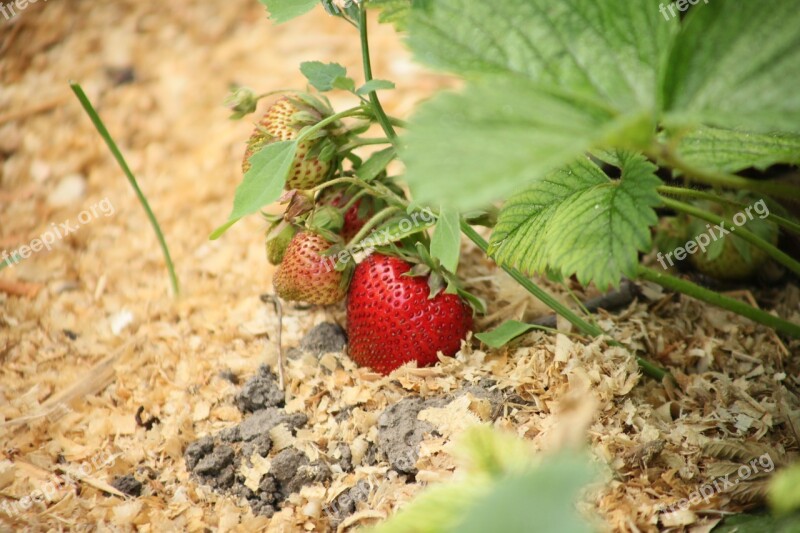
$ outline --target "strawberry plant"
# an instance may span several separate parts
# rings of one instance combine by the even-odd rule
[[[699,285],[657,263],[651,255],[660,216],[678,217],[692,227],[729,227],[724,240],[690,260],[701,270],[717,260],[711,272],[735,274],[728,264],[738,258],[746,275],[769,259],[797,277],[800,261],[779,247],[779,234],[799,234],[800,188],[784,180],[746,177],[744,171],[800,163],[800,94],[794,88],[800,76],[800,14],[792,0],[739,3],[717,0],[695,6],[683,17],[664,18],[655,2],[599,0],[498,0],[490,3],[467,0],[262,0],[274,22],[283,23],[320,5],[351,27],[362,48],[363,72],[355,76],[329,58],[299,66],[314,93],[293,92],[272,106],[256,128],[245,155],[245,174],[228,221],[211,235],[215,239],[238,220],[282,198],[288,203],[282,224],[324,235],[315,251],[342,273],[364,247],[420,264],[410,274],[426,276],[433,302],[441,290],[480,311],[482,302],[461,290],[456,274],[463,234],[530,292],[588,336],[605,335],[602,329],[555,300],[532,281],[530,275],[545,274],[556,280],[575,279],[603,290],[618,286],[624,278],[649,281],[738,313],[788,336],[800,337],[799,325]],[[386,114],[378,94],[394,88],[394,82],[373,78],[367,13],[373,9],[403,32],[416,58],[426,65],[465,78],[463,89],[442,93],[421,105],[408,122]],[[499,346],[532,327],[525,324],[508,323],[476,336],[490,346]],[[765,202],[770,214],[756,224],[738,225],[736,209],[748,207],[745,199]],[[240,88],[231,99],[237,119],[255,110],[259,97]],[[353,106],[334,111],[323,94],[332,90],[351,94]],[[376,340],[356,334],[356,359],[376,365],[369,352]],[[354,316],[363,312],[365,288],[357,287],[350,303]],[[659,379],[667,373],[640,358],[643,371]],[[372,124],[380,126],[382,136],[365,136]],[[422,223],[418,216],[424,207],[434,216]],[[478,225],[492,229],[488,243],[484,238]],[[363,146],[379,146],[365,158]],[[275,287],[282,288],[283,263]],[[395,360],[378,366],[388,372]]]

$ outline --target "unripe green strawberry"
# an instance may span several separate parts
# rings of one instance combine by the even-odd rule
[[[760,249],[753,246],[749,243],[740,240],[740,246],[749,247],[750,259],[745,258],[735,243],[737,237],[727,236],[722,244],[722,251],[712,259],[708,251],[704,252],[700,251],[690,256],[690,262],[700,273],[720,280],[731,281],[739,281],[752,278],[768,259],[767,253]],[[771,244],[777,244],[776,237]]]
[[[319,235],[306,231],[295,234],[285,251],[283,258],[274,275],[273,282],[277,295],[285,300],[298,301],[321,305],[329,305],[341,301],[345,296],[347,289],[343,273],[334,269],[335,261],[320,255],[330,248],[331,244]]]
[[[279,265],[284,258],[285,252],[296,232],[296,229],[290,224],[288,224],[275,234],[267,237],[266,244],[266,248],[268,261],[273,265]]]
[[[731,281],[741,281],[753,277],[769,258],[767,253],[739,237],[736,236],[738,226],[725,225],[724,229],[731,232],[726,234],[717,227],[700,220],[693,220],[689,225],[689,234],[699,243],[705,240],[711,241],[705,250],[699,250],[689,256],[689,261],[700,273],[720,280]],[[776,225],[759,217],[752,217],[741,226],[773,245],[778,245],[779,231]],[[702,208],[729,219],[739,216],[739,208],[732,206],[724,207],[706,202],[697,203]]]
[[[325,118],[323,111],[296,98],[284,97],[269,108],[258,123],[248,142],[241,168],[245,174],[251,167],[250,158],[269,143],[296,139],[304,127],[313,125]],[[297,147],[296,155],[285,186],[287,190],[297,189],[304,190],[313,188],[323,182],[329,175],[333,166],[333,160],[323,160],[317,155],[310,154],[317,144],[325,140],[325,136],[301,142]]]

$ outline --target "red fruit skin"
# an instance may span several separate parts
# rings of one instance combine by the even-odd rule
[[[361,230],[373,213],[369,213],[364,217],[359,217],[359,209],[361,204],[361,200],[357,200],[344,214],[344,222],[340,234],[347,243]],[[334,207],[343,207],[351,198],[345,195],[343,191],[339,190],[335,190],[323,196],[319,202],[323,205],[328,205]]]
[[[361,200],[357,200],[355,204],[350,207],[344,215],[344,221],[341,233],[345,241],[346,242],[350,242],[364,226],[368,219],[359,217],[359,211]]]
[[[334,262],[320,254],[332,246],[321,236],[308,232],[301,232],[294,236],[286,249],[282,261],[275,272],[273,279],[273,283],[277,296],[290,301],[301,301],[321,305],[330,305],[341,301],[346,296],[346,288],[343,283],[343,274],[334,269]]]
[[[397,258],[373,254],[356,267],[348,292],[347,313],[348,349],[350,357],[359,365],[368,367],[385,375],[408,362],[417,361],[419,367],[433,365],[438,361],[437,351],[451,357],[460,350],[461,341],[473,327],[472,309],[456,295],[441,293],[429,300],[430,290],[425,277],[402,276],[412,268],[409,263]]]

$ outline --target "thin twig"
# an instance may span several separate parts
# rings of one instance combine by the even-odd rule
[[[283,315],[282,310],[282,305],[277,295],[265,294],[261,296],[261,300],[266,303],[270,301],[273,305],[278,318],[278,323],[276,335],[276,342],[278,350],[278,364],[279,386],[281,390],[285,392],[285,379],[284,366],[285,362],[282,341],[282,319]]]

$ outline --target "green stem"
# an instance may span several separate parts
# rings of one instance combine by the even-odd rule
[[[652,158],[660,160],[668,166],[680,171],[688,178],[714,186],[732,189],[744,189],[771,195],[781,198],[786,198],[796,201],[800,201],[800,188],[771,180],[753,180],[730,174],[715,171],[699,169],[682,160],[672,149],[664,145],[660,145],[655,150],[651,150],[649,154]]]
[[[404,120],[390,116],[388,116],[390,124],[401,128],[408,128],[408,122]]]
[[[344,118],[346,118],[365,114],[365,109],[362,105],[357,107],[351,108],[329,116],[304,130],[296,139],[296,143],[299,144],[317,132],[330,124]]]
[[[372,187],[366,182],[360,179],[352,177],[343,177],[341,178],[337,178],[323,183],[307,191],[308,193],[312,195],[319,191],[336,185],[345,184],[349,184],[358,186],[370,191],[373,195],[378,195],[381,193]]]
[[[800,235],[800,223],[795,221],[770,212],[768,218],[785,229],[794,233]],[[776,205],[774,200],[767,198],[768,203],[773,203],[773,209]]]
[[[680,187],[666,186],[662,186],[657,189],[662,195],[671,196],[677,196],[704,200],[720,204],[738,207],[746,210],[747,205],[743,203],[725,198],[719,196],[708,192]],[[800,234],[800,224],[794,221],[770,212],[767,218],[784,228],[797,234]]]
[[[662,186],[657,187],[657,191],[663,195],[683,197],[697,199],[713,201],[728,205],[740,206],[740,203],[700,190],[688,188],[671,186]]]
[[[791,270],[798,275],[800,275],[800,263],[770,243],[748,230],[743,226],[738,226],[728,219],[719,216],[691,205],[668,198],[662,196],[662,200],[666,206],[676,210],[715,224],[725,223],[730,225],[730,232],[736,231],[735,235],[748,242],[767,253],[773,259]]]
[[[153,228],[162,251],[169,274],[173,291],[176,296],[180,294],[180,288],[178,279],[167,244],[159,224],[145,196],[141,190],[136,179],[118,147],[80,85],[75,82],[70,82],[70,86],[100,135],[104,140],[135,192],[141,205],[142,205]]]
[[[800,325],[789,322],[766,312],[690,282],[640,265],[638,269],[638,276],[642,279],[656,283],[670,290],[686,294],[697,299],[739,314],[759,323],[796,338],[800,337]]]
[[[363,5],[360,10],[359,30],[361,40],[362,60],[365,82],[370,82],[373,78],[369,48],[368,32],[367,9]],[[386,114],[375,91],[371,91],[368,95],[376,118],[389,139],[397,146],[397,135],[389,118]]]
[[[504,265],[502,267],[508,274],[525,288],[549,307],[567,319],[583,333],[593,337],[605,335],[605,332],[597,326],[587,322],[564,305],[535,284],[517,270]],[[462,232],[480,248],[484,253],[488,253],[488,243],[467,223],[462,221],[461,226]]]
[[[598,326],[587,322],[535,284],[517,270],[504,265],[503,270],[507,273],[525,289],[549,307],[572,323],[583,333],[592,337],[603,336],[607,334]],[[636,357],[637,362],[644,373],[660,381],[670,375],[667,371],[640,357]],[[462,232],[486,254],[488,250],[488,243],[467,223],[462,220],[461,225]],[[610,340],[611,345],[622,346],[618,342]]]
[[[340,153],[345,153],[357,148],[365,146],[374,145],[390,144],[393,142],[391,140],[384,138],[373,138],[369,139],[357,139],[353,141],[342,146],[338,151]]]
[[[378,225],[396,212],[400,211],[402,210],[395,206],[389,206],[378,212],[370,219],[365,224],[351,240],[350,245],[357,245]]]
[[[353,196],[345,205],[341,207],[341,212],[346,213],[350,209],[367,194],[370,192],[365,189],[363,189],[354,194]]]

